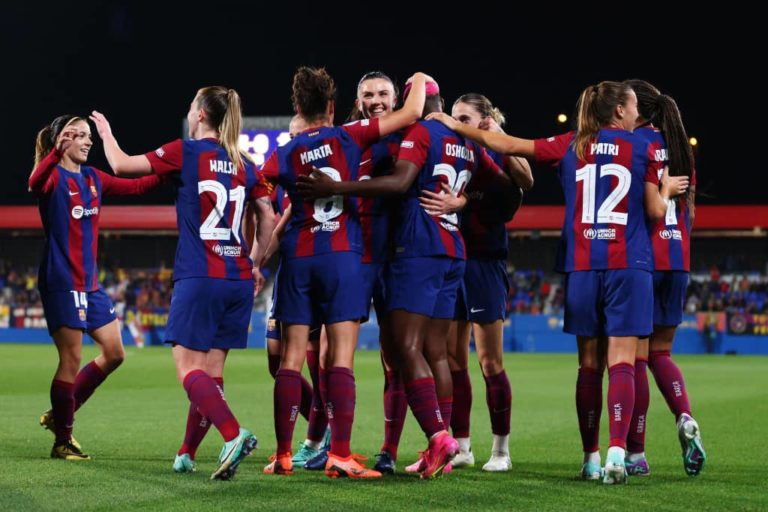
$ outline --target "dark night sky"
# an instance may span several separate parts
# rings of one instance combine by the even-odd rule
[[[765,203],[763,188],[754,186],[760,172],[759,145],[745,139],[761,110],[752,106],[752,98],[763,98],[755,75],[766,59],[758,54],[763,32],[754,13],[697,13],[696,18],[712,20],[693,24],[691,15],[647,15],[589,4],[591,21],[576,11],[553,14],[554,4],[546,4],[537,12],[514,13],[520,2],[471,2],[465,11],[448,11],[435,2],[413,14],[406,9],[416,2],[370,3],[364,8],[337,10],[324,2],[274,2],[281,7],[264,7],[261,2],[208,2],[208,7],[169,8],[160,1],[148,3],[82,1],[63,4],[15,1],[4,6],[0,22],[3,113],[0,135],[7,160],[4,173],[11,178],[0,189],[0,204],[30,204],[35,201],[26,189],[36,131],[60,113],[86,114],[95,108],[106,114],[123,149],[130,153],[145,152],[180,135],[180,124],[198,87],[220,83],[235,88],[242,94],[245,115],[289,115],[291,74],[299,64],[327,66],[338,86],[337,123],[349,112],[358,78],[367,71],[380,68],[401,83],[417,69],[435,76],[448,103],[464,92],[483,92],[508,115],[507,133],[525,137],[542,137],[566,131],[554,121],[558,112],[570,114],[582,88],[605,79],[644,78],[677,99],[689,134],[701,140],[697,154],[701,203]],[[535,168],[536,187],[526,198],[527,203],[554,204],[563,200],[552,172]],[[89,161],[98,167],[108,168],[98,141]],[[169,192],[146,197],[145,202],[171,202]],[[735,132],[747,147],[737,147]]]

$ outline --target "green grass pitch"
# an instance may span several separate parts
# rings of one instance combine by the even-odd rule
[[[768,422],[768,357],[684,356],[676,357],[685,375],[695,415],[700,424],[709,460],[702,475],[694,478],[684,475],[673,418],[651,379],[651,405],[648,418],[647,453],[652,470],[650,478],[631,478],[627,486],[606,486],[576,479],[582,455],[574,405],[576,355],[506,354],[506,364],[513,389],[511,448],[512,472],[488,475],[480,470],[490,451],[490,431],[484,385],[476,364],[471,367],[474,390],[472,429],[476,468],[456,470],[438,481],[424,482],[403,474],[378,481],[330,480],[320,473],[298,469],[293,477],[264,476],[261,472],[275,446],[272,418],[272,381],[266,368],[266,356],[261,350],[233,351],[224,377],[227,400],[243,426],[255,431],[261,447],[242,464],[234,482],[209,482],[223,440],[213,428],[198,452],[198,473],[177,476],[170,466],[183,436],[188,402],[182,387],[177,383],[169,350],[159,347],[142,349],[128,348],[125,363],[77,414],[74,434],[94,460],[76,463],[49,459],[52,436],[37,424],[40,413],[49,407],[49,385],[57,361],[53,346],[0,344],[0,510],[231,510],[269,509],[386,510],[521,510],[757,510],[768,510],[768,479],[761,466],[768,458],[765,426]],[[353,436],[353,450],[373,458],[382,440],[382,376],[377,352],[361,352],[356,356],[357,406]],[[413,460],[426,443],[410,412],[400,449],[399,470]],[[306,423],[299,419],[295,434],[295,446],[304,438]],[[84,350],[84,363],[97,353],[91,345]],[[607,438],[606,413],[602,425],[603,455]]]

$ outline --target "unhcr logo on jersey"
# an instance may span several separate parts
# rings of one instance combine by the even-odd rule
[[[584,238],[591,240],[595,239],[602,240],[616,240],[616,228],[588,228],[583,231]]]
[[[677,229],[665,229],[658,232],[661,239],[668,240],[672,239],[673,240],[682,240],[682,232]]]
[[[219,256],[228,257],[240,257],[242,251],[242,247],[238,245],[225,245],[217,244],[212,247],[213,252]]]

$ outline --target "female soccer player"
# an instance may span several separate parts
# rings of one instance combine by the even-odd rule
[[[468,202],[462,213],[461,229],[467,249],[467,259],[463,285],[468,318],[460,318],[457,326],[452,329],[448,349],[454,388],[454,400],[451,420],[453,431],[461,450],[452,463],[453,468],[474,465],[474,457],[470,445],[470,414],[472,399],[472,391],[468,368],[470,333],[474,336],[478,356],[486,385],[486,398],[492,426],[493,442],[491,457],[483,467],[483,471],[508,471],[511,466],[508,444],[511,412],[511,388],[503,364],[503,323],[509,286],[506,268],[507,250],[507,234],[506,225],[520,205],[521,189],[530,190],[534,183],[530,166],[526,160],[518,157],[501,155],[490,152],[490,156],[506,173],[501,175],[487,173],[479,174],[469,183],[465,192]],[[461,95],[453,104],[452,117],[472,127],[503,133],[504,116],[484,95],[473,93]]]
[[[327,343],[321,344],[321,326],[311,326],[309,333],[309,340],[307,352],[307,364],[312,381],[311,385],[304,377],[300,376],[302,391],[299,413],[308,421],[307,436],[298,451],[293,455],[292,463],[302,465],[322,452],[326,452],[330,446],[330,432],[324,406],[320,394],[320,374],[325,369],[320,364],[320,353],[324,354]],[[276,303],[277,283],[279,281],[280,269],[278,265],[273,286],[272,302],[266,330],[266,340],[269,372],[274,379],[280,366],[282,340],[282,331],[280,322],[273,317]],[[281,184],[273,187],[271,200],[276,211],[280,215],[280,219],[272,235],[265,257],[265,261],[269,260],[279,247],[279,242],[291,217],[291,203],[287,193]],[[289,124],[290,140],[307,129],[307,124],[300,115],[294,115]],[[326,460],[319,469],[324,469]]]
[[[72,436],[74,414],[93,393],[98,386],[123,362],[124,353],[118,321],[112,303],[98,282],[97,259],[98,229],[102,197],[110,195],[140,195],[157,186],[161,179],[156,176],[133,180],[116,178],[85,164],[92,145],[90,126],[85,118],[63,114],[38,133],[35,154],[35,167],[29,178],[29,189],[39,196],[39,208],[46,236],[45,251],[39,272],[38,283],[49,332],[53,338],[59,354],[59,364],[51,385],[50,395],[52,408],[40,417],[41,426],[54,432],[55,439],[50,457],[70,460],[86,460],[90,458]],[[87,332],[100,347],[101,355],[80,369],[83,332]]]
[[[349,448],[354,411],[355,387],[352,366],[360,319],[367,317],[368,308],[359,282],[362,239],[359,220],[354,202],[335,196],[327,196],[312,202],[303,201],[297,194],[296,183],[298,177],[306,176],[318,168],[335,180],[356,180],[363,151],[381,138],[418,120],[423,104],[425,75],[418,73],[413,76],[415,95],[401,110],[385,117],[333,127],[335,84],[325,70],[302,67],[294,74],[293,100],[296,111],[307,121],[309,129],[273,153],[263,169],[264,176],[272,183],[284,185],[293,205],[289,226],[281,241],[281,277],[278,283],[276,318],[281,321],[285,346],[275,384],[275,423],[278,445],[274,460],[264,469],[267,474],[290,474],[292,470],[290,446],[300,394],[298,375],[304,363],[309,326],[319,323],[325,324],[329,346],[329,367],[327,371],[327,409],[331,427],[331,446],[325,471],[329,477],[373,478],[382,476],[379,472],[365,468]]]
[[[190,139],[173,141],[145,154],[130,156],[121,150],[105,117],[96,111],[91,116],[103,141],[107,159],[117,174],[172,174],[179,184],[176,207],[180,234],[174,271],[174,288],[165,341],[173,345],[173,355],[178,377],[201,416],[210,419],[226,441],[211,479],[232,478],[240,462],[256,447],[256,436],[240,426],[223,397],[223,391],[215,379],[223,379],[223,369],[229,348],[245,348],[253,301],[255,279],[257,291],[264,282],[259,269],[274,226],[274,216],[268,197],[257,195],[259,178],[252,163],[237,147],[242,117],[239,94],[233,89],[213,85],[200,89],[192,101],[187,115]],[[249,256],[248,242],[243,239],[241,223],[246,200],[250,200],[259,220],[257,230],[257,251],[253,262]]]
[[[685,471],[692,476],[698,475],[706,462],[706,454],[702,445],[699,426],[691,415],[691,408],[682,373],[670,356],[677,325],[681,324],[690,268],[690,236],[694,213],[695,178],[694,159],[685,129],[675,101],[644,80],[628,80],[624,81],[637,93],[639,115],[635,132],[649,141],[653,147],[658,162],[669,167],[671,175],[683,175],[690,178],[691,185],[687,193],[669,202],[664,218],[648,225],[653,248],[654,266],[653,288],[654,293],[653,330],[650,340],[650,354],[648,338],[640,340],[635,365],[635,385],[636,401],[628,441],[627,471],[632,475],[648,475],[650,471],[644,452],[649,394],[646,366],[650,367],[659,388],[676,420]]]
[[[634,360],[637,341],[652,331],[652,256],[650,242],[644,227],[646,217],[656,220],[665,214],[669,197],[684,192],[689,184],[686,177],[663,178],[661,191],[650,145],[641,137],[631,134],[638,116],[636,95],[629,86],[616,82],[603,82],[586,88],[580,95],[577,132],[543,139],[527,140],[471,127],[443,114],[433,116],[453,129],[499,153],[533,158],[540,162],[559,165],[559,174],[566,200],[566,214],[558,260],[558,270],[566,274],[565,331],[577,335],[581,370],[601,375],[597,346],[599,337],[608,336],[607,363],[609,368],[610,440],[603,482],[609,484],[626,482],[625,455],[626,442],[634,401]],[[591,479],[599,478],[599,453],[596,446],[587,448],[585,443],[585,459],[581,476]],[[596,419],[579,416],[584,440],[584,424]]]
[[[366,303],[372,302],[377,317],[382,364],[385,378],[383,395],[384,415],[384,441],[376,459],[375,469],[385,474],[394,474],[396,468],[397,452],[407,411],[407,403],[401,374],[390,361],[394,360],[392,341],[385,303],[385,269],[392,251],[390,221],[393,211],[391,201],[384,198],[358,198],[358,205],[364,244],[362,264]],[[377,118],[390,114],[397,104],[398,94],[397,87],[391,78],[380,70],[363,74],[357,86],[355,106],[350,117],[357,120]],[[361,178],[366,179],[391,173],[402,137],[399,131],[381,140],[366,150],[360,170]]]
[[[404,134],[393,173],[358,182],[335,182],[316,173],[312,178],[301,178],[302,189],[312,197],[339,194],[357,196],[405,195],[396,220],[394,257],[390,263],[386,285],[388,314],[397,354],[397,366],[402,370],[409,405],[429,441],[429,445],[416,467],[423,478],[432,478],[440,475],[458,451],[458,443],[445,431],[450,419],[453,389],[447,358],[446,340],[449,326],[455,312],[457,292],[464,272],[464,246],[455,214],[433,215],[424,208],[419,199],[424,189],[439,194],[447,184],[453,193],[459,195],[475,171],[485,169],[491,172],[501,172],[485,151],[434,122],[422,121],[409,128]],[[436,82],[428,83],[425,112],[441,111],[443,103]]]

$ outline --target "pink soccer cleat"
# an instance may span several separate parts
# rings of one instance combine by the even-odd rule
[[[459,451],[459,445],[457,441],[449,435],[446,430],[437,434],[430,439],[428,449],[422,453],[422,458],[424,462],[424,468],[421,474],[421,479],[430,479],[438,477],[445,473],[450,472],[450,463]]]

